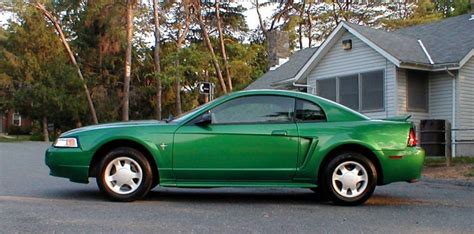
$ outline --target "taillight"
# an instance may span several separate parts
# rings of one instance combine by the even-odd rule
[[[409,133],[408,142],[408,146],[413,147],[417,145],[417,142],[415,130],[412,128],[411,128]]]

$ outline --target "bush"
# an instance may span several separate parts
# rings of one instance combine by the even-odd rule
[[[12,125],[8,127],[7,131],[9,135],[29,135],[31,132],[32,128],[30,127],[24,127]]]
[[[40,134],[33,134],[32,136],[31,134],[30,140],[33,141],[43,141],[44,139],[44,137]]]

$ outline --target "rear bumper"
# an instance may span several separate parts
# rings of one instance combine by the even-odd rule
[[[423,149],[419,147],[408,147],[404,150],[388,150],[378,151],[380,162],[382,168],[383,176],[383,184],[386,184],[399,181],[415,182],[421,178],[425,155],[425,153]]]
[[[50,171],[50,175],[54,176],[59,177],[69,178],[71,181],[81,183],[88,183],[89,171],[89,157],[81,149],[77,149],[59,148],[49,147],[45,153],[45,164],[49,167]]]

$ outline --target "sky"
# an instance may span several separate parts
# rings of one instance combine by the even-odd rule
[[[255,29],[259,27],[259,22],[257,13],[250,0],[238,0],[239,4],[248,9],[244,14],[246,18],[246,19],[249,29]],[[277,6],[277,4],[276,4],[265,7],[261,7],[260,13],[261,12],[263,18],[270,18],[273,12],[273,11]],[[4,27],[4,29],[7,25],[7,20],[11,17],[10,13],[4,11],[0,11],[0,26]]]

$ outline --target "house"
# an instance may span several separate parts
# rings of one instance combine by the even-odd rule
[[[29,118],[25,118],[20,115],[19,113],[11,109],[6,111],[0,110],[0,134],[8,133],[10,129],[11,130],[12,126],[16,128],[15,133],[26,131],[31,127],[32,123],[32,122]]]
[[[372,118],[382,118],[410,114],[415,124],[425,119],[443,119],[449,121],[454,129],[452,146],[453,152],[457,155],[474,155],[474,16],[469,14],[448,18],[437,22],[410,27],[390,32],[344,22],[340,23],[336,28],[318,49],[310,48],[297,53],[287,63],[299,63],[298,72],[275,69],[250,85],[249,88],[272,88],[285,89],[306,86],[308,92],[339,102]],[[301,65],[302,60],[306,61]],[[284,68],[284,64],[279,68]]]

